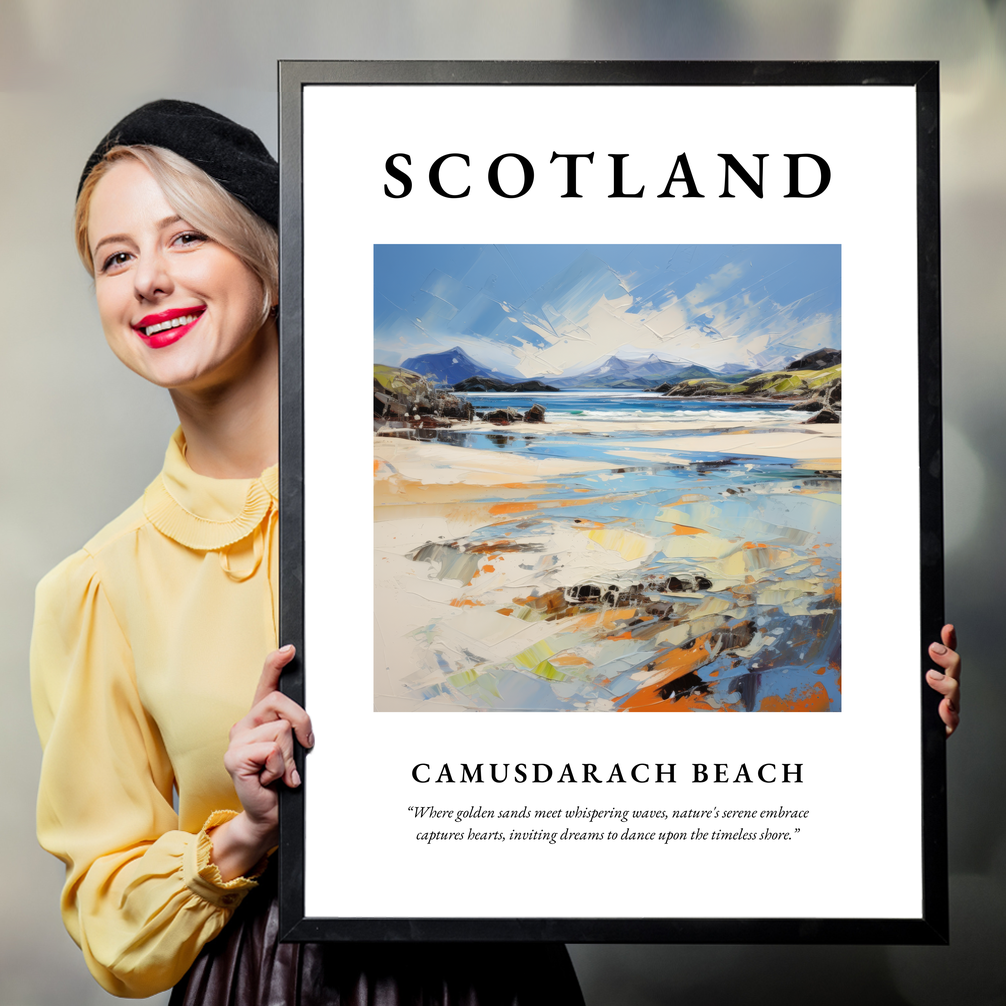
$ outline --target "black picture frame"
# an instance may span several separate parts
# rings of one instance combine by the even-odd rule
[[[281,572],[280,639],[297,645],[298,656],[283,675],[282,690],[310,710],[310,652],[304,648],[304,570],[311,560],[304,548],[304,484],[302,126],[302,97],[305,86],[417,84],[517,87],[525,85],[641,85],[672,88],[683,85],[785,87],[799,86],[914,87],[916,108],[919,446],[921,609],[921,637],[918,641],[919,685],[923,718],[919,731],[922,778],[922,816],[918,831],[923,867],[923,902],[919,918],[319,918],[305,915],[305,806],[311,798],[311,762],[300,749],[296,756],[304,784],[299,790],[282,790],[279,865],[281,931],[286,941],[529,941],[671,943],[939,944],[948,942],[948,906],[944,729],[936,713],[939,697],[924,684],[928,642],[937,639],[944,620],[940,344],[939,85],[937,62],[528,62],[281,61],[279,68],[281,195],[280,223],[281,443]]]

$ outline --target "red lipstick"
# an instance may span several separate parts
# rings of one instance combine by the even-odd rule
[[[134,332],[151,348],[161,348],[178,341],[192,329],[206,309],[204,305],[172,309],[148,315],[132,325]],[[182,319],[190,319],[182,323],[178,323]]]

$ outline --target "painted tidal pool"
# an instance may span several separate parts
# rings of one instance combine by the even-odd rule
[[[808,414],[764,403],[679,401],[640,392],[567,392],[552,394],[470,395],[477,412],[545,405],[547,422],[495,426],[479,420],[434,430],[382,425],[375,437],[375,708],[380,710],[835,711],[841,706],[840,425],[804,425]]]

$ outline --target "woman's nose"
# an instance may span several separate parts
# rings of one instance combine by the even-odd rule
[[[165,256],[158,249],[139,256],[134,272],[134,287],[137,299],[143,301],[155,301],[173,292],[173,284],[168,263]]]

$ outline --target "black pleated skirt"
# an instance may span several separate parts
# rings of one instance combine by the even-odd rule
[[[544,943],[278,943],[278,913],[273,869],[269,871],[258,888],[249,894],[221,934],[203,948],[189,972],[171,993],[170,1006],[584,1006],[581,991],[565,945]]]

